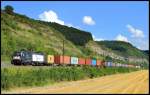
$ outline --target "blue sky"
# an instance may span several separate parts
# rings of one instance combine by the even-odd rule
[[[60,24],[75,27],[86,31],[91,32],[94,37],[95,40],[119,40],[126,41],[131,43],[138,48],[143,49],[145,49],[144,50],[149,48],[149,19],[148,20],[149,15],[148,2],[146,1],[82,1],[51,1],[2,1],[1,4],[2,8],[6,5],[10,5],[14,7],[14,11],[18,13],[23,14],[31,18],[60,23]]]

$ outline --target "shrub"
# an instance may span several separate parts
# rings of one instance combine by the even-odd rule
[[[118,73],[122,73],[129,72],[137,70],[138,69],[130,68],[122,68],[118,67],[114,68],[108,67],[110,68],[99,68],[88,66],[85,66],[81,67],[20,67],[6,68],[2,68],[1,73],[1,89],[9,89],[13,87],[31,86],[40,86],[45,85],[49,83],[52,83],[64,81],[78,80],[88,78],[94,78],[100,76],[108,75]]]
[[[5,6],[5,7],[4,11],[9,14],[13,14],[13,12],[14,8],[12,6],[9,5]]]

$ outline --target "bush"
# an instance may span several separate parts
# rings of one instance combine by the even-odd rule
[[[9,14],[13,14],[13,12],[14,8],[12,6],[9,5],[5,6],[5,7],[4,11]]]
[[[78,80],[88,78],[93,78],[101,76],[113,74],[118,73],[122,73],[129,72],[137,70],[138,69],[130,68],[110,68],[112,67],[106,68],[98,68],[89,66],[86,66],[82,67],[20,67],[6,68],[2,68],[1,73],[1,89],[6,89],[6,90],[14,87],[31,86],[41,86],[45,85],[49,83],[53,83],[57,82],[66,81]]]

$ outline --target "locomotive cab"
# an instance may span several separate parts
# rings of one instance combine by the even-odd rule
[[[21,53],[19,52],[15,52],[12,57],[11,65],[12,64],[16,65],[19,64],[17,65],[21,64]]]
[[[13,54],[11,64],[18,65],[23,65],[21,64],[26,65],[30,63],[31,63],[31,52],[25,51],[19,51],[21,52],[16,52]]]

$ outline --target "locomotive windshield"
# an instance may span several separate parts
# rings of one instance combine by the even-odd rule
[[[16,52],[12,55],[15,56],[20,56],[21,55],[20,52]]]

